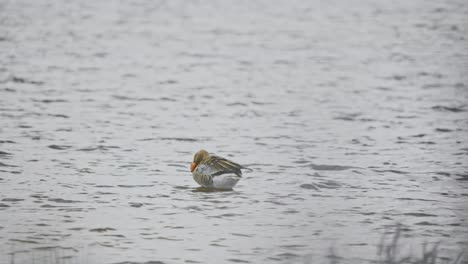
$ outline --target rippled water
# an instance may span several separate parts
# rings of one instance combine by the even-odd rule
[[[468,246],[468,40],[468,6],[464,0],[436,1],[189,1],[77,1],[69,3],[45,0],[37,1],[0,1],[0,263],[117,263],[121,262],[184,263],[327,263],[338,257],[344,263],[364,263],[374,259],[381,236],[400,222],[404,227],[405,244],[418,253],[423,243],[441,242],[439,256],[452,258]],[[200,192],[188,169],[195,152],[202,148],[250,167],[233,192]]]

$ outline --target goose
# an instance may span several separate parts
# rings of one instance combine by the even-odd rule
[[[210,154],[205,150],[201,149],[195,155],[191,167],[193,178],[200,186],[208,188],[223,189],[232,189],[242,177],[242,173],[241,169],[246,169],[246,168],[232,161],[216,155]]]

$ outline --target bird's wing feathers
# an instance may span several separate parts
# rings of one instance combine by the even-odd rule
[[[221,157],[215,155],[211,155],[206,161],[205,164],[211,171],[210,175],[215,176],[216,176],[227,173],[233,173],[240,177],[242,176],[242,171],[241,173],[242,166],[236,163]]]

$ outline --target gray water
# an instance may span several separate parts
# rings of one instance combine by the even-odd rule
[[[299,263],[366,263],[376,259],[376,250],[384,233],[391,234],[398,223],[402,223],[404,251],[420,253],[423,243],[439,243],[439,257],[452,259],[468,245],[468,6],[465,0],[433,1],[337,1],[176,1],[98,1],[2,0],[0,8],[0,263],[117,263],[121,262],[184,263]],[[201,192],[188,171],[194,153],[202,148],[251,168],[232,192]]]

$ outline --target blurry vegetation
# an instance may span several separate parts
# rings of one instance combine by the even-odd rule
[[[468,261],[464,259],[464,255],[465,251],[460,252],[458,255],[451,258],[438,257],[440,242],[430,247],[427,242],[423,244],[421,253],[414,252],[403,254],[404,246],[401,242],[400,239],[402,235],[402,231],[401,224],[398,224],[393,235],[388,235],[384,234],[377,248],[377,255],[376,260],[370,262],[380,264],[459,264],[468,263]],[[336,254],[335,249],[331,248],[328,257],[331,264],[347,263],[346,257],[341,257]]]
[[[363,263],[388,264],[468,264],[468,260],[465,257],[465,251],[460,252],[458,255],[451,258],[439,257],[439,242],[429,247],[429,243],[424,243],[420,252],[412,252],[404,254],[403,252],[407,249],[400,239],[403,235],[402,225],[398,224],[393,233],[385,232],[380,241],[377,247],[377,254],[373,260],[371,256],[363,256],[367,259],[365,261],[363,257]],[[10,264],[19,263],[53,264],[72,263],[88,263],[74,256],[78,251],[72,248],[62,247],[58,247],[40,247],[35,251],[30,252],[26,251],[19,251],[17,255],[14,253],[10,255]],[[331,247],[327,256],[329,264],[336,264],[359,263],[356,259],[349,259],[345,256],[339,256],[335,247]],[[304,263],[313,264],[317,263],[314,260],[312,255],[307,255],[303,260]],[[121,263],[145,264],[154,263],[164,263],[158,261],[150,262],[118,262]],[[288,262],[280,262],[283,263],[290,263]]]
[[[375,263],[384,264],[401,264],[405,263],[418,264],[457,264],[461,263],[464,251],[460,252],[455,258],[451,259],[447,259],[439,258],[438,255],[439,242],[432,246],[430,246],[425,242],[422,247],[421,255],[411,253],[407,255],[402,255],[401,253],[403,246],[400,241],[401,233],[401,224],[397,225],[394,235],[388,239],[385,234],[383,235],[380,243],[377,250],[378,259]]]

